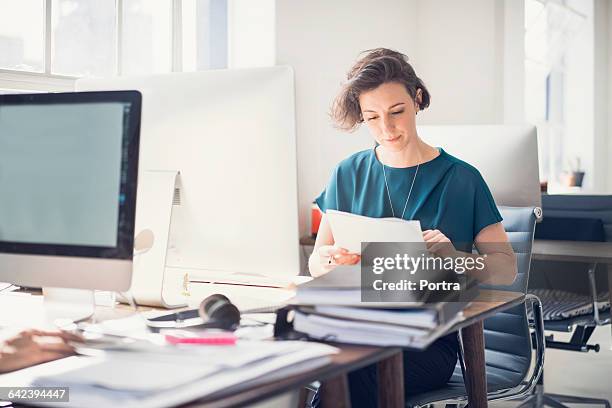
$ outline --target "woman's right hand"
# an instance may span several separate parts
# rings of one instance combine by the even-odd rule
[[[71,333],[64,332],[33,330],[28,330],[21,333],[15,337],[5,341],[4,344],[0,343],[0,373],[4,373],[20,369],[45,362],[63,358],[74,354],[74,348],[70,343],[74,342],[79,343],[83,341],[82,337]]]
[[[346,249],[333,245],[324,245],[318,248],[318,252],[321,266],[328,271],[334,268],[338,265],[353,265],[359,263],[361,258],[359,254],[351,253]]]
[[[321,221],[315,244],[314,249],[308,261],[309,270],[312,277],[319,277],[329,272],[339,265],[351,265],[359,263],[361,258],[359,254],[350,253],[347,249],[334,245],[335,241],[330,227],[324,214]]]

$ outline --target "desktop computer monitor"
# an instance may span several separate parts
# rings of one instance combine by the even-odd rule
[[[131,281],[139,142],[141,95],[135,91],[101,92],[0,95],[0,281],[31,287],[73,288],[124,291],[130,287]]]
[[[264,285],[286,280],[299,273],[299,243],[297,199],[297,171],[293,73],[291,68],[279,66],[266,68],[214,70],[200,72],[113,78],[86,78],[77,80],[77,90],[103,90],[138,89],[144,97],[142,118],[140,171],[180,171],[180,198],[173,204],[165,267],[168,273],[187,273],[191,279],[218,282],[227,280]],[[137,225],[142,225],[141,218],[151,205],[142,200],[138,208]],[[146,262],[144,256],[136,261],[137,269]],[[134,290],[141,283],[135,275]],[[146,272],[148,279],[152,281],[152,273]],[[161,240],[155,236],[156,246]]]
[[[424,141],[433,146],[441,147],[448,153],[470,164],[479,170],[488,185],[497,204],[505,206],[528,206],[541,207],[541,197],[539,177],[537,134],[535,126],[527,125],[464,125],[460,126],[419,126],[417,130],[419,135]]]

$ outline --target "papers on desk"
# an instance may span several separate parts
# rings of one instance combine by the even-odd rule
[[[305,367],[312,368],[326,363],[338,349],[320,343],[260,341],[240,341],[236,346],[193,346],[185,345],[160,353],[112,351],[103,353],[100,357],[88,357],[76,356],[0,376],[0,385],[21,386],[70,386],[70,401],[51,405],[66,407],[90,407],[111,406],[153,408],[179,405],[230,388],[237,391],[249,384],[275,380],[278,373],[297,372]]]
[[[461,313],[456,313],[454,317],[443,323],[429,328],[406,325],[380,323],[376,320],[355,320],[342,317],[328,317],[316,311],[310,312],[306,309],[300,309],[296,311],[293,324],[296,331],[307,334],[310,338],[343,343],[379,346],[390,346],[420,349],[425,348],[435,340],[447,332],[452,325],[462,317]],[[419,311],[415,311],[415,315],[419,315]],[[393,314],[398,311],[388,311]]]
[[[373,218],[329,209],[326,213],[326,218],[330,224],[336,245],[340,247],[345,248],[352,253],[361,253],[361,242],[411,242],[413,243],[423,242],[422,232],[420,222],[416,220],[406,220],[395,218]]]
[[[180,361],[175,362],[151,353],[136,353],[116,351],[104,353],[104,356],[90,358],[74,356],[67,359],[64,364],[73,368],[58,375],[44,376],[36,379],[35,383],[40,386],[53,383],[71,387],[84,385],[121,391],[136,391],[149,392],[155,390],[162,390],[177,387],[216,372],[218,368],[209,364],[182,364],[178,370]]]
[[[464,292],[466,300],[450,297],[446,301],[434,302],[415,301],[411,302],[362,302],[361,272],[359,265],[353,266],[339,266],[326,274],[298,287],[295,296],[291,303],[296,312],[293,322],[294,330],[306,334],[311,338],[345,343],[382,346],[399,346],[419,349],[425,347],[445,333],[462,315],[461,311],[475,294],[470,292]]]
[[[379,322],[385,324],[390,324],[428,329],[434,328],[437,324],[438,317],[435,309],[383,309],[355,308],[340,306],[315,306],[314,309],[320,315],[339,318],[354,320]]]

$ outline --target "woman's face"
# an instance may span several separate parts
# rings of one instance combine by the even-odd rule
[[[395,82],[387,82],[372,90],[360,94],[359,101],[363,118],[375,140],[382,146],[390,151],[400,151],[406,148],[416,135],[415,116],[418,108],[403,84]],[[417,99],[421,98],[420,88],[417,92]]]

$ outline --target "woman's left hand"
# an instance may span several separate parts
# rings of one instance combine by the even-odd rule
[[[457,253],[456,249],[448,237],[446,237],[440,230],[434,229],[436,230],[427,230],[423,231],[423,238],[427,246],[427,249],[432,253],[438,256],[445,257],[454,257]]]

